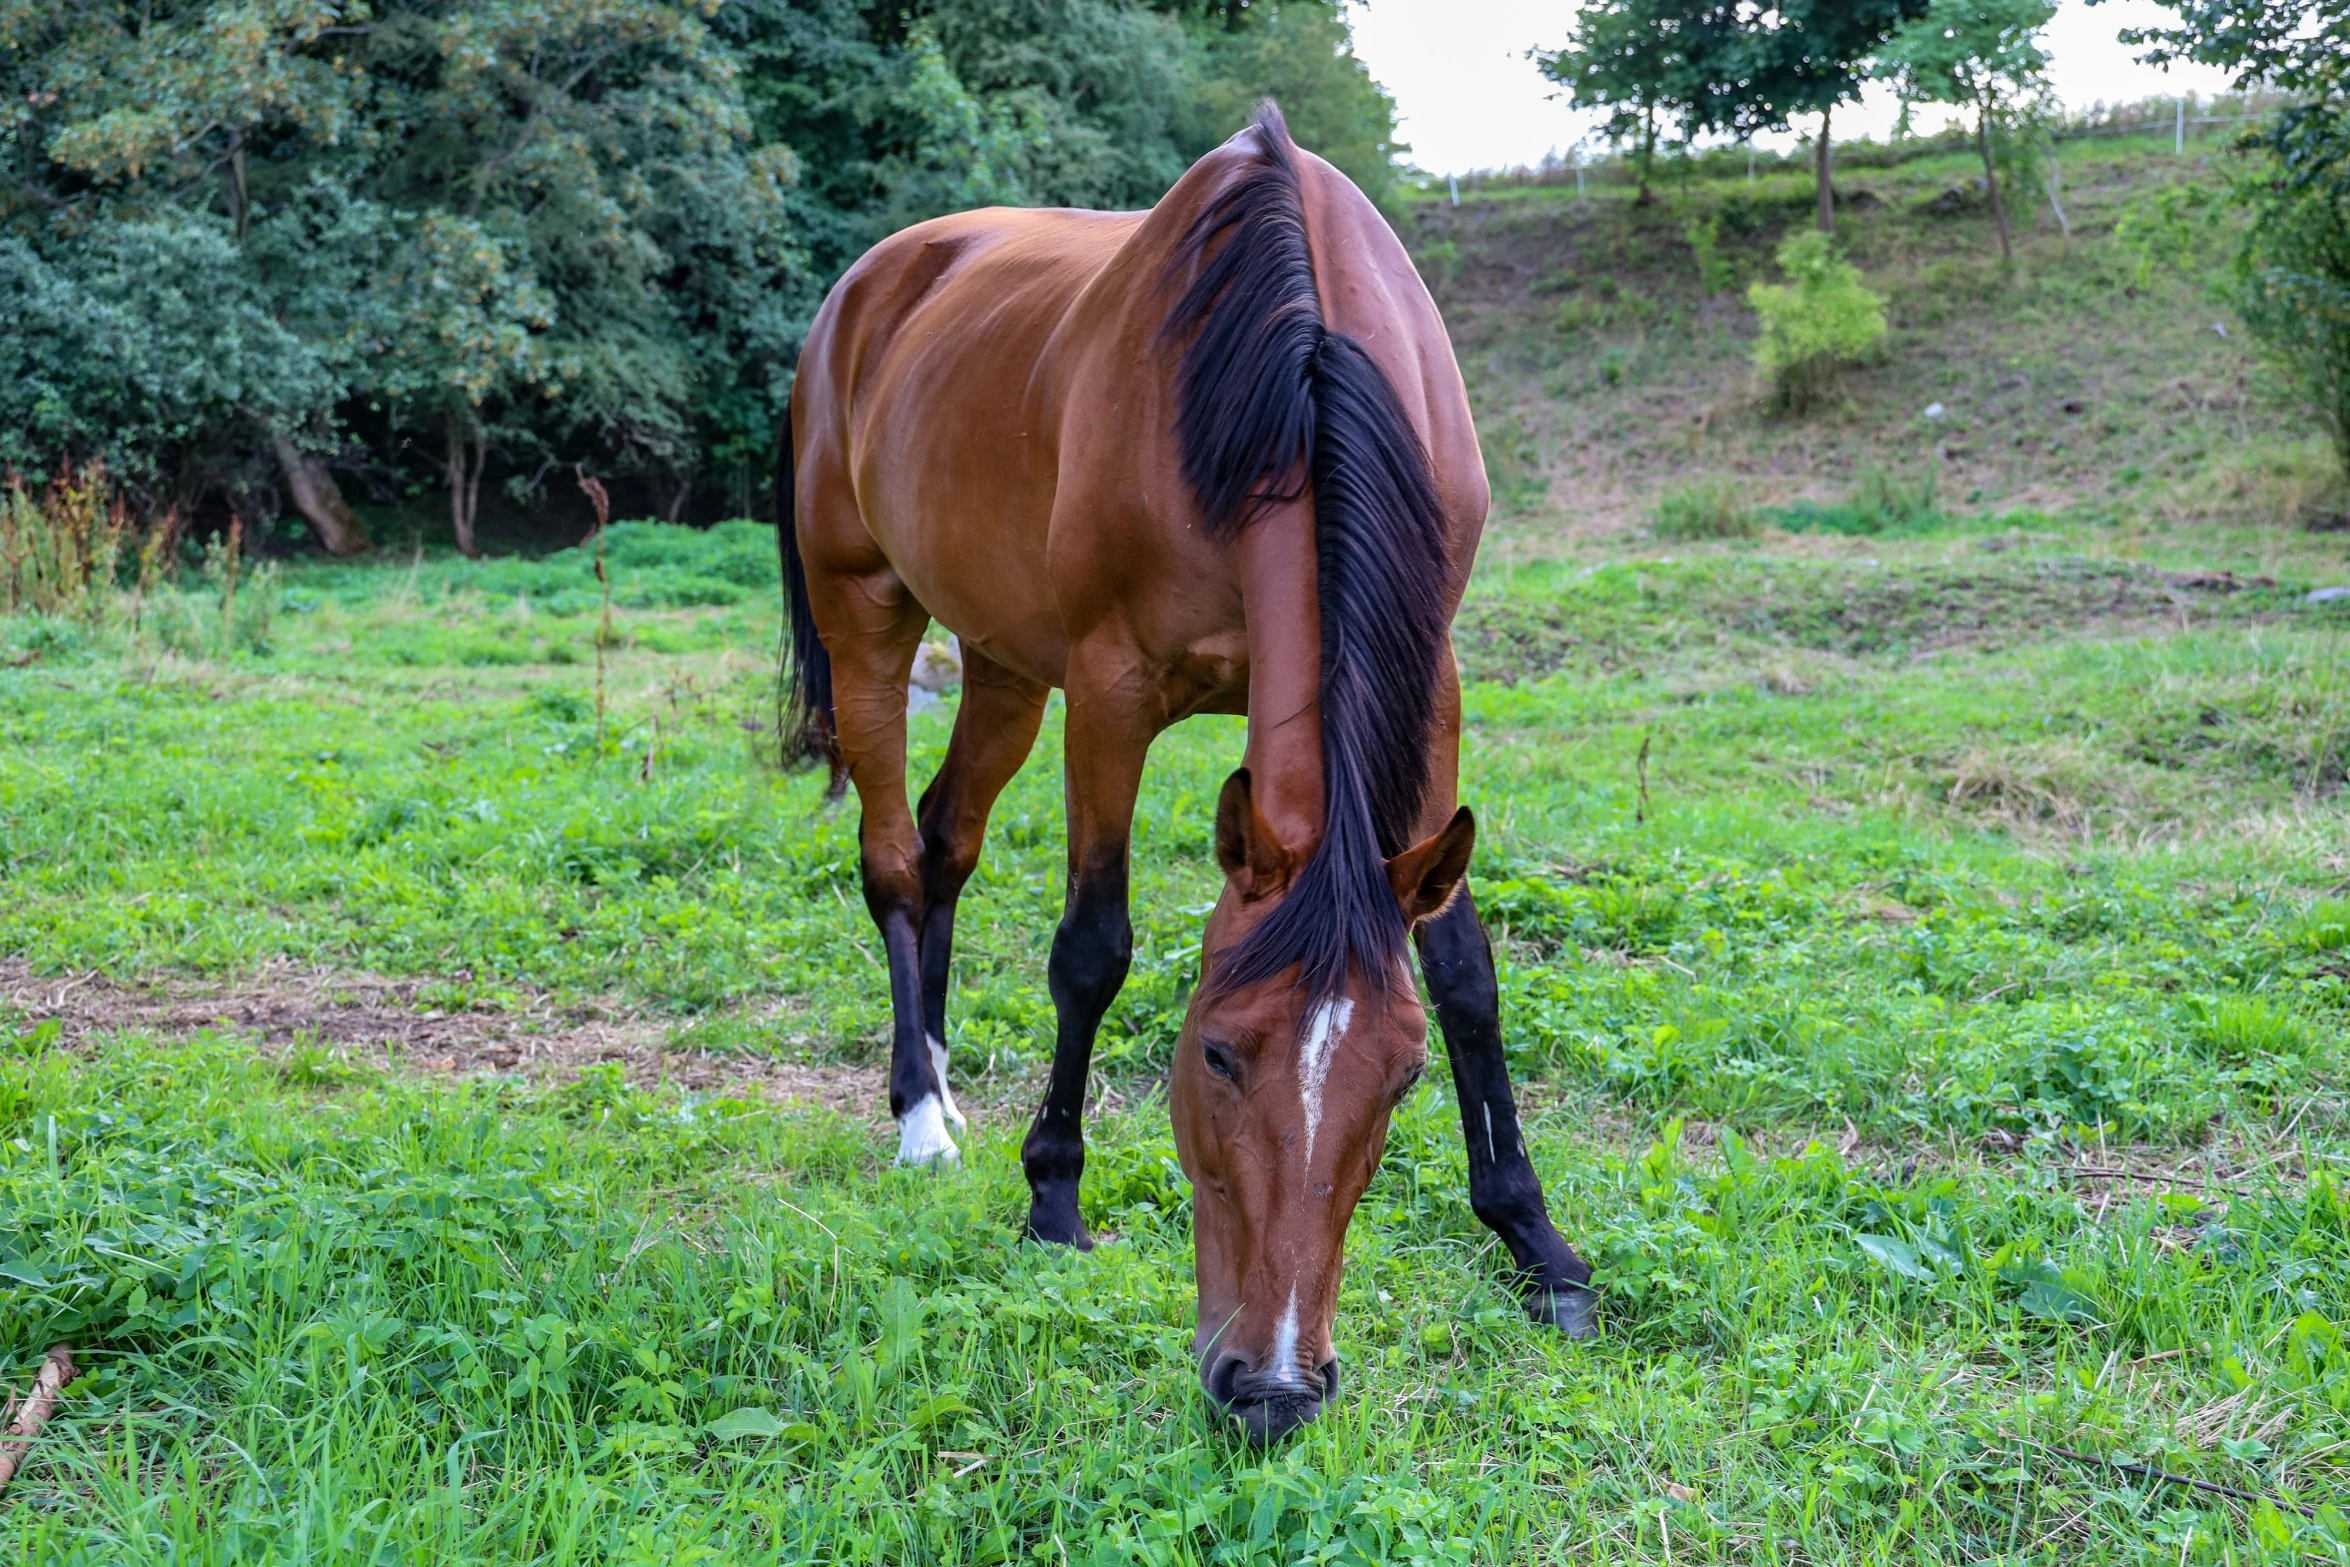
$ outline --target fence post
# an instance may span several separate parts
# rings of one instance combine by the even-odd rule
[[[2183,156],[2184,147],[2185,103],[2184,95],[2180,95],[2177,102],[2174,148],[2174,154]]]
[[[1575,165],[1578,198],[1583,197],[1585,190],[1585,173],[1583,164],[1578,160]]]
[[[1448,175],[1448,182],[1450,193],[1451,205],[1457,208],[1460,204],[1457,175]]]

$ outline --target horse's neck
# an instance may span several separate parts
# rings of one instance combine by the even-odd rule
[[[1256,805],[1283,844],[1302,857],[1319,842],[1324,813],[1319,695],[1321,647],[1316,585],[1314,519],[1309,498],[1275,508],[1254,520],[1234,542],[1229,555],[1239,576],[1251,660],[1247,754]]]

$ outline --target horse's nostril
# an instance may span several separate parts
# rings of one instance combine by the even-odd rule
[[[1211,1398],[1220,1406],[1230,1407],[1241,1397],[1239,1382],[1250,1370],[1248,1359],[1237,1351],[1226,1351],[1210,1366],[1203,1377],[1203,1383]]]
[[[1332,1402],[1337,1398],[1340,1388],[1340,1373],[1338,1360],[1334,1357],[1319,1368],[1319,1374],[1324,1385],[1324,1402]]]

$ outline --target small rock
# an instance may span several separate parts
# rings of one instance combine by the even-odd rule
[[[1943,417],[1947,411],[1944,404],[1938,401],[1928,405],[1923,412],[1923,417],[1930,420],[1937,420]]]
[[[2215,321],[2212,325],[2212,330],[2223,339],[2230,336],[2228,329],[2224,323]]]
[[[939,693],[959,686],[963,679],[962,661],[956,646],[940,642],[925,642],[918,651],[910,677],[913,686],[930,693]]]
[[[2062,411],[2067,414],[2080,414],[2083,410],[2083,404],[2078,398],[2065,398],[2059,405]]]
[[[2306,595],[2306,603],[2323,603],[2350,599],[2350,586],[2329,586],[2313,590]]]

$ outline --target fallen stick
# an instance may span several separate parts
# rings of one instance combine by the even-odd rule
[[[2043,1451],[2081,1464],[2107,1468],[2153,1480],[2183,1486],[2245,1502],[2267,1501],[2280,1508],[2314,1520],[2316,1509],[2280,1497],[2241,1489],[2144,1465],[2081,1452],[2024,1438],[2010,1438],[2026,1445],[2037,1447]]]
[[[14,1423],[9,1428],[10,1441],[0,1442],[0,1491],[4,1491],[13,1480],[31,1446],[55,1410],[64,1387],[79,1375],[70,1344],[58,1344],[49,1349],[32,1389]]]

